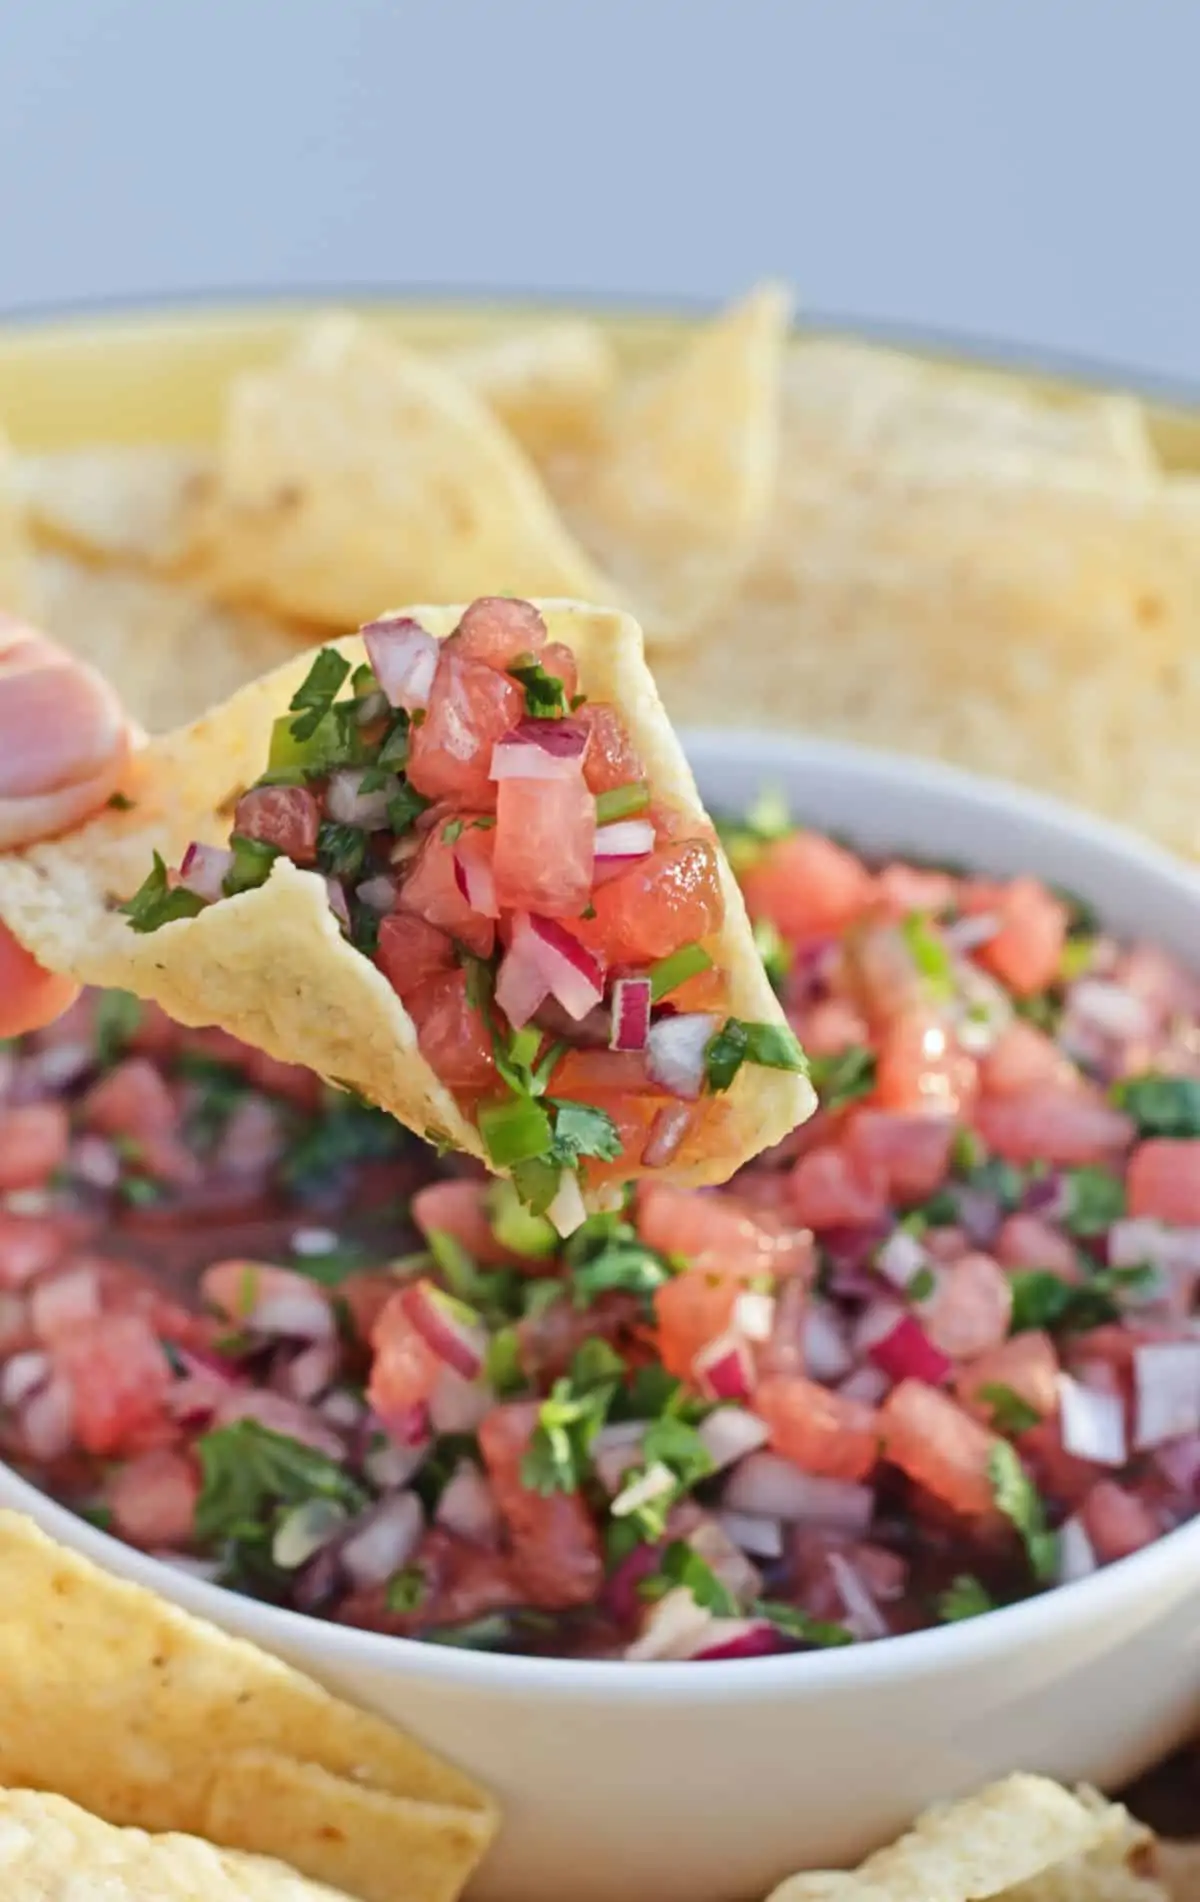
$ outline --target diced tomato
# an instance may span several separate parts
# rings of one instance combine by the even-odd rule
[[[802,1046],[811,1057],[828,1057],[837,1055],[848,1049],[868,1044],[869,1032],[865,1019],[853,1004],[844,998],[832,997],[820,1001],[801,1013],[793,1024]]]
[[[964,909],[994,911],[1000,920],[1000,929],[977,949],[976,956],[981,965],[1019,996],[1031,996],[1046,988],[1058,976],[1068,928],[1068,910],[1039,880],[1023,877],[984,893],[981,902],[973,903],[964,897]]]
[[[999,1440],[946,1395],[920,1381],[905,1379],[892,1389],[879,1411],[884,1457],[939,1500],[960,1514],[985,1518],[994,1512],[994,1500],[988,1465]]]
[[[1148,1503],[1136,1493],[1110,1479],[1101,1479],[1092,1488],[1082,1503],[1081,1514],[1084,1526],[1100,1564],[1105,1564],[1130,1555],[1155,1541],[1164,1529],[1158,1515]]]
[[[1153,1139],[1141,1142],[1133,1152],[1126,1179],[1127,1202],[1130,1216],[1145,1217],[1180,1226],[1200,1226],[1200,1139]]]
[[[89,1090],[82,1102],[82,1119],[86,1127],[106,1136],[138,1139],[174,1130],[179,1120],[179,1111],[171,1092],[161,1073],[148,1058],[133,1057],[120,1062]]]
[[[70,1225],[56,1217],[22,1216],[0,1210],[0,1288],[12,1290],[21,1288],[59,1263],[73,1240]]]
[[[1037,1089],[982,1100],[975,1109],[973,1122],[988,1148],[1005,1161],[1028,1164],[1041,1159],[1055,1167],[1118,1162],[1136,1134],[1131,1120],[1120,1112],[1069,1091]]]
[[[865,913],[875,897],[875,881],[858,857],[818,833],[799,831],[766,846],[757,861],[742,876],[741,883],[751,918],[768,918],[787,939],[800,940],[839,932]]]
[[[893,1020],[879,1038],[874,1101],[882,1109],[951,1117],[969,1112],[977,1087],[977,1067],[975,1061],[960,1049],[950,1029],[932,1012],[913,1009]]]
[[[259,1049],[247,1048],[245,1055],[246,1077],[261,1090],[283,1098],[300,1110],[311,1113],[320,1107],[324,1087],[319,1077],[302,1065],[287,1062]]]
[[[351,1329],[358,1342],[369,1343],[380,1316],[398,1287],[397,1278],[385,1268],[357,1271],[339,1282],[337,1290],[338,1303],[348,1316]]]
[[[368,1403],[381,1420],[403,1438],[410,1438],[413,1412],[426,1405],[438,1381],[443,1364],[409,1320],[405,1306],[403,1288],[397,1288],[383,1307],[370,1334],[374,1355],[367,1391]]]
[[[448,935],[414,914],[395,912],[381,919],[375,961],[402,1001],[430,978],[452,970],[456,962],[452,941]]]
[[[588,702],[578,709],[574,717],[590,729],[590,739],[584,758],[584,775],[586,784],[593,793],[609,791],[643,780],[646,768],[633,747],[620,716],[614,707],[604,702]]]
[[[490,1034],[480,1015],[468,999],[466,971],[458,970],[428,980],[408,997],[406,1005],[414,1021],[422,1054],[449,1090],[475,1096],[493,1086],[497,1078]]]
[[[139,1314],[102,1314],[97,1321],[57,1338],[50,1347],[52,1362],[71,1387],[77,1440],[85,1451],[105,1458],[145,1449],[147,1434],[165,1422],[165,1399],[172,1378],[165,1355],[149,1323]]]
[[[1081,1272],[1077,1253],[1067,1236],[1052,1224],[1035,1215],[1016,1213],[1005,1218],[996,1239],[994,1253],[1007,1270],[1044,1269],[1070,1281],[1078,1281]]]
[[[1156,1028],[1161,1027],[1176,1013],[1195,1013],[1200,1003],[1195,979],[1172,959],[1152,944],[1135,944],[1120,953],[1112,974],[1114,981],[1131,992],[1146,1005]]]
[[[678,1012],[725,1012],[728,1006],[728,975],[715,963],[712,967],[689,978],[672,990],[667,1001]]]
[[[315,864],[320,808],[314,795],[304,787],[266,786],[249,790],[237,802],[232,830],[236,834],[270,845],[299,866]]]
[[[802,1155],[788,1175],[788,1199],[793,1216],[801,1225],[818,1230],[844,1227],[869,1227],[883,1220],[888,1213],[885,1180],[877,1165],[870,1165],[844,1148],[825,1146]]]
[[[489,1219],[488,1204],[491,1188],[487,1183],[468,1179],[450,1179],[430,1183],[418,1190],[411,1202],[412,1220],[426,1238],[435,1231],[447,1233],[454,1238],[476,1263],[486,1266],[506,1266],[524,1260],[497,1241]]]
[[[162,1061],[173,1056],[180,1046],[185,1034],[182,1027],[173,1022],[157,1004],[144,1000],[140,1004],[138,1021],[129,1038],[129,1047],[139,1054],[150,1056]]]
[[[1053,1039],[1029,1023],[1016,1017],[1007,1027],[980,1063],[980,1085],[984,1096],[1006,1096],[1046,1088],[1056,1092],[1079,1088],[1079,1075],[1071,1061]]]
[[[280,1297],[294,1297],[308,1305],[317,1302],[328,1305],[327,1292],[311,1278],[294,1270],[255,1260],[232,1258],[212,1262],[200,1276],[200,1289],[205,1301],[237,1326],[247,1322],[262,1302]]]
[[[453,638],[453,650],[444,649],[443,654],[452,651],[469,660],[483,663],[494,669],[503,670],[523,655],[540,656],[547,643],[547,630],[541,613],[528,601],[499,596],[477,598],[466,609]]]
[[[603,1586],[604,1570],[598,1533],[584,1502],[577,1494],[558,1491],[545,1495],[525,1486],[521,1469],[538,1423],[539,1402],[519,1401],[497,1406],[485,1417],[479,1429],[479,1442],[498,1506],[509,1530],[516,1568],[531,1603],[548,1610],[591,1604]]]
[[[611,1161],[585,1157],[581,1167],[585,1187],[626,1182],[632,1167],[641,1163],[661,1111],[679,1109],[679,1099],[662,1094],[640,1094],[626,1097],[615,1096],[596,1100],[611,1118],[621,1145],[620,1154]],[[718,1139],[725,1106],[713,1105],[712,1119],[706,1127],[709,1134]],[[684,1127],[676,1158],[690,1140],[696,1119],[694,1110]]]
[[[753,1408],[768,1426],[772,1447],[804,1471],[817,1476],[854,1482],[866,1477],[876,1465],[879,1449],[879,1420],[877,1410],[801,1376],[767,1378],[760,1383],[754,1395]]]
[[[32,1287],[30,1295],[30,1317],[33,1329],[40,1342],[47,1344],[97,1320],[101,1311],[101,1288],[98,1274],[85,1262],[39,1279]]]
[[[106,1482],[105,1501],[111,1513],[113,1530],[118,1536],[143,1549],[184,1547],[191,1543],[200,1484],[193,1462],[184,1454],[167,1448],[149,1451],[118,1467]]]
[[[665,956],[686,944],[706,938],[721,926],[724,910],[715,848],[706,840],[694,839],[660,847],[622,876],[602,885],[593,893],[594,918],[578,920],[571,928],[590,949],[601,952],[610,964],[643,964]]]
[[[503,908],[536,912],[551,917],[574,917],[587,906],[593,880],[597,803],[581,777],[550,780],[507,778],[499,781],[494,849],[494,870],[497,901]]]
[[[849,992],[875,1030],[882,1031],[902,1017],[925,1010],[926,983],[916,965],[909,943],[897,925],[868,919],[848,930],[842,944],[844,975]]]
[[[495,930],[493,920],[474,911],[460,888],[455,870],[454,842],[445,837],[445,827],[439,824],[429,831],[409,867],[398,898],[398,912],[412,914],[456,939],[477,956],[489,958],[494,948]],[[491,833],[479,834],[481,841],[491,841]],[[494,844],[485,843],[484,850],[494,850]]]
[[[665,1182],[644,1181],[638,1186],[635,1217],[641,1240],[661,1253],[683,1257],[694,1268],[746,1280],[766,1275],[810,1274],[814,1265],[811,1236],[782,1227],[768,1216],[755,1214],[730,1193],[717,1195],[680,1188]]]
[[[568,702],[575,697],[578,689],[578,669],[574,654],[571,649],[561,642],[550,642],[542,651],[539,657],[543,671],[558,678],[562,684],[564,696]]]
[[[566,1050],[552,1072],[550,1094],[587,1102],[599,1097],[621,1096],[640,1093],[657,1093],[647,1074],[644,1058],[641,1053],[579,1047]]]
[[[938,1269],[933,1293],[920,1306],[920,1318],[927,1335],[936,1347],[953,1360],[972,1359],[997,1347],[1006,1339],[1012,1312],[1012,1286],[1006,1273],[992,1257],[981,1252],[972,1252]]]
[[[881,907],[893,918],[900,919],[915,912],[934,915],[947,911],[957,900],[958,880],[950,874],[901,862],[891,862],[877,874],[875,885],[876,897]]]
[[[902,1204],[922,1201],[931,1196],[947,1175],[955,1130],[953,1120],[930,1115],[897,1114],[865,1107],[848,1119],[844,1141],[847,1151],[870,1168],[881,1170],[889,1198]]]
[[[0,1110],[0,1193],[39,1187],[66,1161],[70,1138],[69,1118],[65,1105],[59,1102],[44,1102]]]
[[[459,805],[487,811],[494,810],[496,785],[489,777],[493,747],[523,718],[525,703],[519,683],[479,661],[446,652],[440,658],[424,721],[412,730],[407,776],[415,789],[430,799],[449,799]]]
[[[664,1366],[677,1380],[694,1381],[694,1363],[698,1354],[729,1328],[739,1290],[737,1280],[694,1269],[669,1279],[656,1290],[653,1297],[660,1355]]]
[[[982,1390],[989,1387],[1007,1388],[1043,1419],[1052,1419],[1058,1411],[1059,1361],[1053,1342],[1045,1332],[1031,1330],[1015,1336],[961,1367],[955,1377],[956,1392],[960,1402],[986,1424],[991,1424],[994,1404],[983,1396]]]

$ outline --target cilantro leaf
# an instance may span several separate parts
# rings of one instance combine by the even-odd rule
[[[875,1085],[877,1059],[874,1052],[866,1046],[852,1046],[832,1056],[811,1058],[810,1063],[810,1077],[822,1108],[831,1110],[869,1094]]]
[[[320,870],[327,875],[351,881],[357,880],[362,873],[367,849],[367,834],[362,827],[323,819],[319,826],[317,840],[317,857]]]
[[[196,1537],[203,1546],[233,1543],[269,1545],[278,1511],[319,1498],[339,1503],[354,1513],[368,1504],[368,1495],[340,1465],[311,1448],[248,1419],[201,1434],[193,1444],[200,1463],[202,1482],[195,1514]]]
[[[1002,1383],[988,1383],[977,1389],[977,1397],[991,1408],[993,1425],[997,1431],[1010,1437],[1028,1430],[1040,1423],[1042,1415],[1011,1387]]]
[[[601,1108],[564,1099],[546,1098],[554,1112],[552,1159],[568,1166],[583,1157],[593,1157],[607,1161],[615,1160],[623,1152],[620,1136],[612,1117]]]
[[[111,1065],[123,1053],[139,1026],[142,1016],[142,1006],[139,1000],[127,991],[117,989],[102,992],[97,998],[93,1021],[96,1058],[102,1066]]]
[[[773,989],[780,993],[784,985],[792,965],[793,955],[792,949],[771,920],[764,917],[755,920],[752,928],[754,944]]]
[[[939,1596],[936,1607],[939,1619],[943,1622],[955,1622],[981,1615],[996,1608],[996,1602],[977,1578],[968,1574],[960,1574]]]
[[[706,1076],[710,1087],[717,1093],[728,1089],[744,1062],[805,1075],[808,1071],[807,1061],[796,1037],[787,1025],[767,1024],[729,1018],[709,1041],[704,1055]]]
[[[331,648],[322,648],[316,656],[305,679],[297,689],[289,705],[289,710],[300,716],[290,723],[292,734],[301,743],[311,738],[324,718],[328,715],[341,688],[351,671],[350,662]]]
[[[580,1305],[586,1305],[602,1293],[617,1289],[647,1297],[670,1278],[670,1270],[662,1257],[641,1243],[606,1246],[572,1271],[572,1284]]]
[[[364,774],[360,787],[363,793],[382,789],[388,779],[403,772],[408,762],[410,734],[409,716],[403,709],[392,713],[389,726],[371,763]]]
[[[170,922],[195,916],[205,908],[205,900],[183,887],[170,887],[166,864],[159,853],[154,851],[152,870],[132,897],[119,907],[120,913],[129,919],[130,928],[140,933],[153,932]]]
[[[413,788],[407,781],[402,781],[397,792],[389,797],[387,809],[389,826],[393,834],[399,835],[410,829],[414,822],[428,807],[431,802]]]
[[[557,719],[566,715],[568,708],[563,682],[558,676],[548,673],[533,656],[522,656],[507,667],[506,672],[524,688],[527,716],[536,719]]]
[[[266,882],[273,864],[280,855],[280,849],[272,844],[235,833],[229,841],[234,860],[222,881],[222,889],[227,897],[259,887]]]
[[[522,1462],[522,1483],[528,1488],[546,1496],[556,1491],[578,1492],[588,1472],[591,1444],[604,1423],[617,1383],[608,1379],[580,1392],[570,1377],[556,1380],[549,1397],[542,1402],[536,1427]]]
[[[638,1586],[639,1596],[655,1601],[678,1587],[687,1590],[699,1606],[718,1616],[735,1616],[739,1610],[738,1600],[707,1563],[686,1541],[676,1540],[667,1545],[660,1557],[656,1571],[643,1579]]]
[[[915,911],[906,915],[900,925],[900,931],[914,966],[930,991],[940,997],[951,996],[954,986],[953,964],[948,948],[927,914]]]
[[[1053,1581],[1057,1569],[1058,1537],[1047,1525],[1044,1503],[1024,1469],[1017,1453],[1007,1441],[1001,1440],[993,1448],[988,1461],[988,1471],[996,1506],[1015,1528],[1023,1541],[1034,1577],[1040,1584]]]
[[[110,795],[105,805],[110,809],[118,811],[128,811],[134,809],[136,802],[123,792],[117,791]]]
[[[785,1636],[818,1648],[839,1648],[856,1642],[854,1635],[845,1625],[814,1618],[797,1606],[779,1601],[759,1599],[753,1607],[754,1613],[774,1625]]]
[[[385,1588],[385,1602],[388,1610],[398,1614],[412,1613],[420,1608],[428,1593],[428,1582],[422,1570],[417,1565],[409,1565],[392,1575]]]
[[[1124,1185],[1120,1177],[1106,1170],[1090,1164],[1067,1170],[1064,1176],[1067,1203],[1065,1219],[1066,1226],[1075,1236],[1086,1237],[1100,1235],[1126,1213],[1126,1199]]]
[[[1172,1076],[1149,1072],[1143,1075],[1122,1080],[1113,1087],[1112,1096],[1115,1106],[1132,1117],[1142,1137],[1191,1138],[1200,1137],[1200,1078]]]
[[[1135,1267],[1094,1271],[1086,1282],[1070,1282],[1046,1270],[1014,1270],[1009,1277],[1013,1298],[1010,1334],[1037,1329],[1080,1331],[1121,1319],[1120,1294],[1144,1288],[1154,1275],[1152,1266]]]

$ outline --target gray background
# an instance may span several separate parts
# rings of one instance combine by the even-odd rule
[[[673,301],[725,296],[767,271],[789,276],[809,306],[1073,353],[1200,383],[1199,166],[1200,0],[0,0],[0,310],[195,290],[340,285],[538,289]]]

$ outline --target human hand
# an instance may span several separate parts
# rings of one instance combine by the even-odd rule
[[[132,735],[116,695],[101,677],[23,623],[0,613],[0,850],[8,850],[66,831],[88,817],[115,790],[129,756]],[[70,1004],[76,989],[68,980],[43,971],[4,927],[0,925],[0,1037],[15,1035],[49,1022]]]

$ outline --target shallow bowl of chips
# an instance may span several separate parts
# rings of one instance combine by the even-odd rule
[[[1184,1738],[1200,1710],[1200,1520],[1087,1579],[978,1619],[846,1650],[716,1664],[586,1662],[477,1653],[336,1627],[232,1595],[121,1546],[0,1468],[0,1501],[32,1514],[56,1537],[294,1663],[335,1690],[393,1719],[468,1770],[499,1796],[505,1825],[473,1892],[490,1902],[609,1902],[621,1896],[665,1902],[721,1902],[762,1893],[790,1869],[845,1864],[896,1833],[917,1810],[1019,1767],[1114,1789]],[[1118,931],[1157,941],[1186,960],[1200,941],[1200,879],[1156,847],[1062,806],[948,769],[841,746],[708,733],[692,735],[688,747],[710,810],[744,810],[765,780],[780,787],[795,814],[853,837],[867,850],[965,859],[994,874],[1028,872],[1072,886]]]

